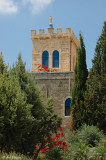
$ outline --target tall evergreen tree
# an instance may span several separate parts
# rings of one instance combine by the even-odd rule
[[[8,66],[4,63],[2,52],[0,54],[0,74],[4,74],[2,73],[7,72],[7,70]]]
[[[25,64],[22,62],[21,55],[19,55],[18,60],[18,61],[14,67],[8,71],[7,70],[7,66],[4,64],[3,57],[0,53],[0,150],[5,150],[3,151],[9,152],[15,150],[16,152],[25,153],[30,152],[28,153],[33,154],[34,149],[36,145],[37,144],[42,143],[42,148],[44,143],[45,137],[49,137],[51,133],[56,132],[58,128],[59,128],[61,123],[61,119],[56,115],[53,113],[52,106],[53,106],[51,102],[47,105],[49,107],[46,107],[43,103],[42,97],[33,77],[32,78],[31,73],[26,72],[25,68]]]
[[[44,143],[44,139],[49,135],[50,135],[51,131],[54,132],[56,131],[59,126],[60,128],[61,120],[57,117],[59,116],[52,116],[53,113],[49,110],[46,107],[43,102],[43,98],[39,90],[31,73],[27,72],[25,68],[25,63],[23,63],[21,56],[21,54],[19,54],[17,64],[12,68],[11,73],[12,74],[15,76],[19,83],[23,94],[25,97],[27,104],[31,105],[32,106],[31,113],[34,119],[33,123],[31,124],[32,128],[25,136],[23,142],[23,148],[25,148],[25,152],[33,152],[35,145],[39,143]],[[51,119],[49,118],[52,117]]]
[[[27,104],[21,90],[19,83],[15,77],[11,75],[7,72],[7,66],[4,64],[2,55],[0,55],[0,71],[1,69],[0,76],[0,150],[3,150],[8,152],[12,150],[14,150],[18,151],[22,149],[22,143],[24,136],[30,129],[30,127],[33,121],[33,117],[31,115],[31,105],[27,105]],[[20,145],[20,149],[19,147]]]
[[[83,117],[83,110],[84,104],[83,106],[84,99],[84,95],[86,88],[86,82],[88,74],[88,72],[86,62],[86,53],[85,46],[84,44],[82,35],[80,33],[80,46],[78,50],[78,64],[76,64],[74,75],[75,78],[74,85],[72,93],[72,101],[71,105],[72,111],[71,115],[72,115],[73,128],[74,130],[78,128],[82,125]]]
[[[87,91],[85,97],[85,116],[84,118],[86,123],[90,125],[95,125],[97,126],[105,132],[106,132],[106,116],[105,118],[106,110],[106,22],[105,20],[101,35],[100,36],[97,42],[97,46],[96,44],[94,59],[92,60],[93,64],[93,65],[89,73],[89,78],[87,81]]]

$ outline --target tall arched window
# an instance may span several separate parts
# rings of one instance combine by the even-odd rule
[[[59,68],[59,53],[56,49],[53,53],[53,68]]]
[[[70,111],[71,99],[69,97],[65,102],[65,116],[70,116]]]
[[[42,55],[42,66],[45,65],[43,66],[48,66],[49,68],[49,53],[46,51],[44,51]]]

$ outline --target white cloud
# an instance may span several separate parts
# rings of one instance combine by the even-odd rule
[[[9,14],[16,13],[18,10],[18,6],[12,1],[14,0],[0,0],[0,14]]]
[[[42,11],[45,7],[51,4],[54,0],[23,0],[23,4],[25,5],[29,3],[31,6],[31,12],[34,13],[38,13]]]

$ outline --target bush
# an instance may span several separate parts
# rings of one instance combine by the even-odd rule
[[[48,150],[46,153],[46,156],[48,160],[63,160],[62,155],[63,152],[61,151],[57,148],[53,148],[52,150]]]
[[[73,143],[69,149],[68,147],[68,151],[65,155],[65,158],[67,158],[67,160],[74,159],[72,160],[77,160],[78,158],[78,160],[82,159],[80,160],[85,159],[87,159],[88,155],[86,154],[89,152],[89,148],[88,145],[86,145],[81,142],[76,142],[78,143]]]
[[[39,158],[43,158],[42,157],[47,159],[48,160],[62,160],[62,158],[65,150],[66,152],[67,148],[67,145],[65,141],[65,138],[63,133],[63,129],[61,127],[60,130],[57,134],[53,135],[53,137],[45,138],[45,143],[43,144],[36,145],[36,147],[34,153],[34,158],[35,160],[37,156],[37,154]],[[38,148],[40,152],[38,154]]]
[[[101,131],[95,126],[91,125],[93,126],[90,126],[85,124],[79,129],[78,129],[74,135],[72,135],[71,139],[71,143],[76,143],[74,142],[82,141],[84,144],[89,145],[93,147],[97,146],[97,145],[102,138],[106,138],[105,137]]]
[[[68,127],[66,132],[65,135],[67,142],[66,140],[67,146],[67,150],[65,154],[64,155],[64,160],[68,160],[72,159],[73,160],[80,159],[99,160],[103,160],[106,152],[106,139],[102,132],[95,126],[88,126],[85,124],[73,134],[72,133],[71,129]]]

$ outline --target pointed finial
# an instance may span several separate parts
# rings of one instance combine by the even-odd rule
[[[50,23],[51,25],[52,23],[52,16],[49,17]]]
[[[49,28],[53,28],[52,20],[52,16],[49,17],[50,23],[49,24]]]

